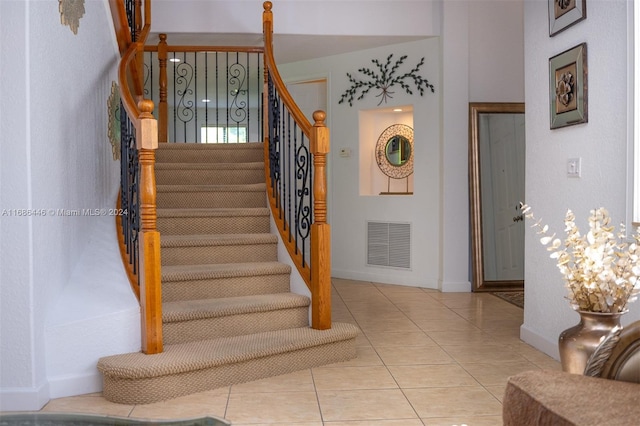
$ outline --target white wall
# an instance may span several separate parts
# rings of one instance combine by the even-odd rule
[[[368,0],[274,0],[273,4],[274,22],[278,34],[389,35],[427,35],[438,34],[438,0]],[[263,0],[154,0],[152,8],[152,20],[155,32],[178,33],[262,33],[262,22]],[[182,19],[174,19],[178,15]],[[401,21],[401,25],[393,24]]]
[[[57,2],[29,2],[10,0],[1,2],[2,86],[1,205],[3,209],[44,209],[46,216],[16,217],[9,213],[2,217],[0,242],[2,281],[0,358],[0,410],[38,409],[52,396],[78,393],[71,383],[88,374],[96,378],[95,364],[99,355],[139,349],[139,311],[122,266],[118,270],[111,259],[93,255],[106,243],[109,254],[118,252],[112,217],[63,217],[53,215],[50,209],[114,208],[119,178],[119,164],[113,160],[107,137],[107,100],[115,74],[117,53],[107,1],[101,0],[87,1],[77,36],[61,24]],[[129,336],[110,346],[87,348],[86,342],[76,340],[80,352],[66,358],[59,343],[71,339],[80,327],[96,341],[111,335]],[[101,276],[101,265],[112,265],[111,276]],[[99,391],[101,383],[94,381],[90,391]],[[125,318],[130,319],[112,325],[112,320]],[[121,288],[127,288],[127,295],[122,297]],[[74,285],[83,292],[70,291]],[[49,386],[52,381],[56,382],[55,391]]]
[[[524,98],[523,6],[521,1],[509,2],[498,1],[466,2],[443,2],[441,14],[442,37],[354,53],[284,65],[280,69],[284,78],[301,78],[326,73],[330,75],[329,125],[331,129],[330,184],[331,197],[329,207],[332,230],[333,275],[341,277],[437,288],[446,291],[470,291],[470,267],[460,267],[469,257],[468,192],[467,158],[468,146],[468,102],[522,102]],[[346,72],[355,72],[359,67],[371,65],[370,60],[375,57],[384,58],[409,46],[418,50],[408,58],[427,56],[427,65],[440,68],[423,72],[429,80],[436,83],[436,95],[428,94],[423,98],[407,96],[395,98],[385,106],[414,104],[415,156],[414,197],[359,197],[354,176],[362,176],[363,171],[358,171],[357,116],[349,114],[351,110],[376,108],[377,98],[356,102],[353,108],[336,103],[347,86]],[[410,272],[365,266],[366,230],[364,223],[368,219],[406,221],[413,223],[413,268]],[[342,148],[350,148],[352,153],[350,159],[337,156]],[[412,9],[404,9],[404,14],[411,14]],[[428,103],[436,98],[438,105]]]
[[[547,0],[525,2],[526,175],[526,202],[532,206],[535,213],[561,235],[564,229],[563,220],[567,208],[573,210],[580,229],[586,228],[589,210],[602,206],[610,210],[614,224],[627,221],[631,207],[627,195],[632,182],[628,162],[631,141],[627,137],[627,131],[633,120],[627,114],[628,89],[627,85],[629,53],[627,46],[628,26],[627,22],[629,1],[623,0],[591,0],[587,2],[587,19],[553,37],[548,36]],[[525,322],[521,329],[522,339],[557,358],[557,338],[561,331],[579,322],[578,315],[572,311],[564,297],[565,291],[560,274],[531,229],[527,227],[525,250]],[[583,42],[587,42],[589,122],[550,131],[548,59]],[[582,158],[582,178],[567,178],[567,158]],[[630,312],[623,317],[623,324],[640,318],[640,304],[636,302],[630,305]]]
[[[440,147],[439,126],[440,115],[438,110],[440,85],[439,66],[439,45],[437,37],[425,40],[284,65],[279,67],[284,79],[321,74],[328,76],[328,125],[331,131],[331,150],[329,158],[329,207],[332,232],[332,274],[338,277],[436,288],[439,257],[437,239],[438,232],[439,154]],[[361,101],[354,101],[353,107],[338,103],[341,95],[349,86],[346,72],[356,74],[359,67],[372,67],[371,59],[385,60],[392,52],[395,60],[404,54],[408,56],[400,72],[408,71],[424,57],[426,61],[420,73],[436,86],[436,95],[428,91],[422,98],[419,94],[408,95],[398,86],[393,88],[393,98],[379,107],[388,109],[396,106],[413,105],[415,162],[414,196],[361,196],[358,176],[360,149],[359,115],[362,110],[375,110],[380,99],[374,89]],[[368,220],[412,223],[412,271],[394,269],[366,266],[366,224]],[[341,149],[350,149],[351,157],[338,156]]]

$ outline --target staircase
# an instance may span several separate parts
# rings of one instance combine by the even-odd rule
[[[148,356],[140,352],[108,356],[99,360],[98,367],[104,378],[104,397],[110,401],[126,404],[146,404],[180,396],[354,358],[357,329],[349,324],[334,323],[331,329],[320,331],[309,327],[309,297],[289,292],[291,267],[277,261],[278,237],[270,232],[270,219],[265,187],[264,148],[262,143],[242,144],[162,144],[156,153],[157,225],[161,236],[163,324],[164,352]]]

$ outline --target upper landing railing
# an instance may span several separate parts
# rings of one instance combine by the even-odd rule
[[[150,27],[150,0],[109,0],[121,57],[118,76],[122,98],[121,117],[121,183],[120,206],[127,214],[118,218],[123,259],[142,310],[142,351],[149,354],[162,352],[162,323],[160,251],[160,235],[156,227],[155,150],[160,142],[222,143],[264,141],[267,194],[276,226],[293,261],[310,290],[312,302],[312,327],[317,329],[331,328],[330,228],[327,222],[326,156],[329,151],[329,130],[325,125],[325,112],[315,111],[312,125],[293,100],[280,76],[274,60],[272,2],[265,2],[263,16],[264,47],[170,46],[165,35],[161,35],[158,46],[145,46]]]

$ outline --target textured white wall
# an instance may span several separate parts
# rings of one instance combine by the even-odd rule
[[[44,209],[48,215],[26,218],[2,217],[2,320],[0,396],[1,409],[39,409],[50,396],[49,382],[55,377],[64,376],[72,381],[86,372],[86,365],[97,360],[97,355],[81,345],[79,354],[58,364],[55,360],[62,357],[57,348],[47,343],[47,336],[53,326],[58,339],[70,338],[83,320],[95,323],[84,328],[85,337],[104,327],[96,336],[123,333],[134,337],[139,334],[139,321],[134,318],[125,328],[123,323],[108,325],[112,316],[121,317],[125,311],[132,317],[138,309],[133,295],[119,306],[96,291],[86,293],[80,301],[67,290],[76,282],[85,290],[95,284],[100,265],[109,261],[87,255],[96,249],[95,233],[102,221],[114,218],[52,216],[50,209],[114,208],[119,178],[119,164],[113,161],[107,137],[107,100],[115,74],[117,55],[107,2],[103,0],[87,1],[77,36],[61,24],[57,2],[27,2],[10,0],[2,2],[2,79],[2,126],[9,131],[3,134],[2,153],[2,208],[29,209]],[[130,287],[121,265],[109,281],[98,281],[111,287],[106,293],[117,293],[117,289]],[[73,313],[74,326],[64,331],[65,321],[58,316]],[[103,354],[121,351],[122,347],[102,347]],[[66,394],[64,381],[58,380],[58,396]],[[81,280],[72,279],[75,270],[86,271]],[[111,245],[110,250],[117,254],[115,235],[111,232]],[[94,321],[101,314],[104,322],[99,328]],[[106,308],[101,311],[94,309],[94,304]],[[122,339],[124,347],[132,340]],[[110,311],[115,305],[120,311]],[[131,350],[139,349],[139,342]]]
[[[425,35],[438,33],[438,0],[371,0],[367,1],[355,0],[277,0],[273,2],[274,24],[279,34],[386,35]],[[263,0],[154,0],[152,10],[153,32],[181,33],[262,33],[262,23]]]
[[[361,51],[284,65],[279,68],[284,78],[323,74],[328,76],[328,125],[331,130],[331,151],[329,161],[329,207],[332,230],[332,273],[338,277],[436,288],[437,284],[439,254],[438,249],[439,152],[440,148],[439,125],[439,93],[441,89],[439,70],[439,44],[436,38]],[[371,156],[370,148],[363,154],[358,124],[363,110],[369,112],[378,108],[378,92],[374,89],[360,101],[355,101],[352,108],[346,103],[338,104],[341,94],[349,87],[346,72],[357,74],[359,67],[372,67],[371,59],[385,60],[390,53],[394,54],[394,60],[405,54],[409,55],[401,70],[409,70],[425,56],[425,63],[420,73],[435,85],[436,93],[427,92],[423,97],[407,95],[399,86],[393,88],[393,97],[379,107],[387,109],[397,106],[413,105],[413,116],[415,159],[414,196],[360,196],[359,168],[361,155]],[[366,266],[366,220],[404,222],[412,222],[412,271]],[[341,149],[351,149],[351,156],[347,158],[338,156]]]
[[[439,106],[427,111],[414,110],[416,157],[413,197],[385,199],[378,197],[360,197],[349,189],[358,175],[362,180],[363,170],[357,171],[357,117],[348,114],[349,108],[336,104],[341,93],[346,87],[344,73],[370,64],[366,51],[329,58],[281,66],[282,75],[300,77],[324,72],[331,74],[330,91],[334,97],[329,109],[329,124],[332,130],[332,151],[329,168],[332,195],[329,207],[332,226],[333,272],[336,276],[438,288],[444,291],[470,291],[470,267],[461,267],[461,263],[467,263],[469,253],[467,153],[468,149],[468,102],[524,102],[524,82],[523,9],[522,2],[485,1],[475,2],[443,2],[438,12],[442,37],[414,44],[422,49],[420,56],[427,56],[427,64],[438,66],[440,78],[435,95],[428,94],[424,98],[437,98]],[[408,221],[414,224],[413,270],[409,272],[365,267],[366,227],[360,223],[367,219]],[[426,100],[415,97],[393,98],[394,104],[413,103],[422,104]],[[352,148],[352,157],[347,159],[338,157],[340,148]],[[376,108],[376,103],[356,102],[353,109]],[[392,47],[371,50],[384,56],[396,50]],[[438,72],[425,73],[431,81]],[[416,8],[415,14],[424,13]],[[435,144],[432,137],[440,139]]]
[[[551,38],[548,34],[547,0],[525,1],[526,171],[526,202],[532,206],[536,214],[561,235],[564,229],[563,219],[567,209],[573,209],[580,229],[586,228],[589,210],[602,206],[608,208],[616,225],[627,220],[631,208],[627,195],[632,179],[627,167],[631,141],[627,140],[627,131],[632,122],[627,115],[628,89],[627,85],[629,53],[627,45],[629,27],[627,23],[629,3],[625,0],[591,0],[587,2],[587,19]],[[564,298],[565,292],[561,275],[531,229],[527,227],[525,250],[525,322],[521,329],[521,338],[557,358],[557,339],[560,332],[578,322],[578,315],[572,311]],[[550,131],[548,59],[583,42],[588,44],[588,92],[589,122]],[[567,158],[582,157],[582,178],[568,178],[566,174]],[[623,319],[625,323],[640,318],[640,304],[635,302]]]

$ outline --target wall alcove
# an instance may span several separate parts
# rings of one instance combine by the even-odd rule
[[[359,161],[360,195],[367,196],[392,195],[412,195],[414,190],[413,167],[414,163],[413,134],[413,107],[408,105],[359,111],[359,148],[360,156]],[[398,155],[403,156],[396,161],[392,159]],[[390,151],[385,159],[387,147]],[[379,142],[382,136],[385,141]],[[410,146],[409,150],[401,149]],[[392,162],[398,163],[394,166]]]

